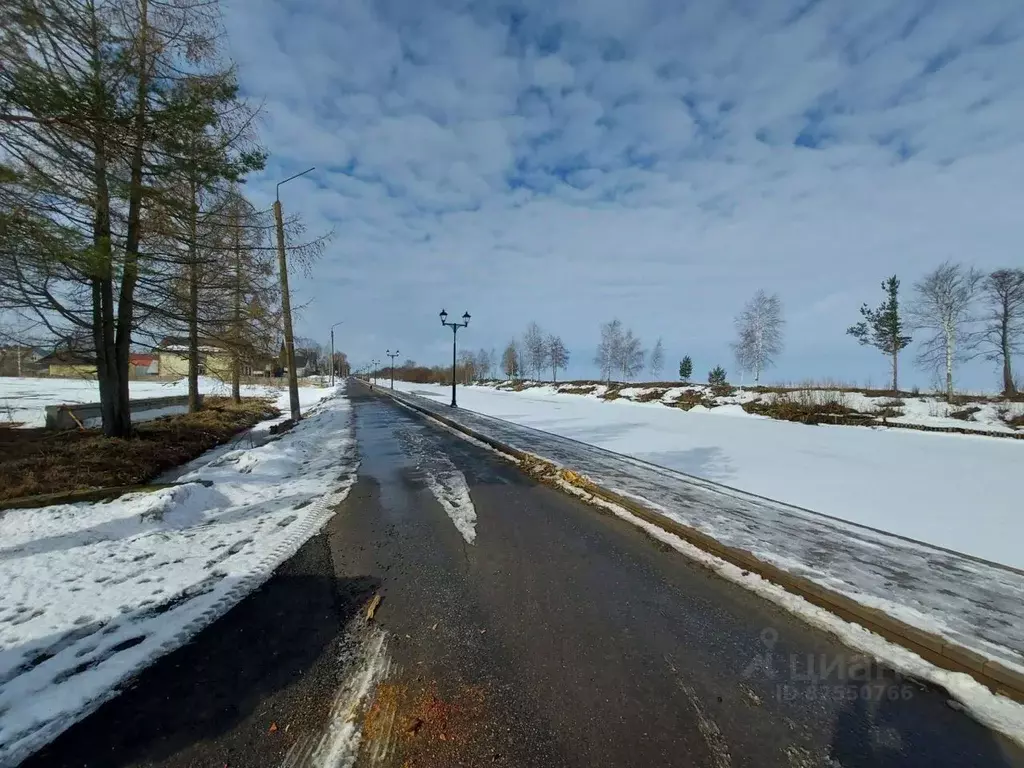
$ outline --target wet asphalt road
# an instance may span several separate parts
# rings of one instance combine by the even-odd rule
[[[352,671],[352,619],[373,593],[382,595],[375,622],[387,632],[388,676],[376,686],[366,712],[360,715],[363,739],[357,766],[778,766],[800,768],[815,766],[1024,766],[1022,752],[949,705],[945,693],[894,676],[746,591],[711,574],[628,524],[525,477],[503,460],[413,416],[387,399],[356,385],[351,388],[361,462],[359,480],[333,520],[264,586],[185,647],[161,659],[124,692],[26,763],[32,766],[280,766],[294,745],[324,730],[335,691]],[[468,544],[434,494],[453,473],[465,479],[477,518],[475,542]]]

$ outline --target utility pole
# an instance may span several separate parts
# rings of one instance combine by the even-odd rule
[[[456,342],[458,329],[467,327],[470,319],[468,311],[462,316],[463,322],[460,323],[456,321],[451,322],[447,322],[447,313],[443,308],[439,314],[443,326],[450,327],[453,332],[452,384],[452,396],[451,407],[457,407],[456,398]]]
[[[390,349],[386,351],[387,356],[391,359],[391,367],[390,374],[391,382],[390,387],[393,391],[394,387],[394,359],[401,353],[397,348],[395,353],[390,353]]]
[[[334,337],[334,328],[341,324],[345,321],[339,321],[331,326],[330,331],[330,336],[331,356],[330,360],[331,368],[331,386],[333,387],[335,383],[335,371],[336,367]]]
[[[279,196],[279,189],[281,185],[312,171],[314,167],[279,182],[276,186],[276,197],[273,207],[276,225],[277,245],[282,296],[283,325],[289,384],[289,393],[290,413],[292,420],[296,421],[301,418],[295,357],[294,341],[285,245],[282,208]]]

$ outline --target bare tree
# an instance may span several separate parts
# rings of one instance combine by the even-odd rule
[[[624,381],[631,380],[641,372],[645,366],[646,352],[639,337],[635,336],[631,329],[627,329],[618,352],[618,367],[621,372]]]
[[[999,269],[986,276],[980,286],[986,314],[982,317],[983,326],[973,339],[984,358],[995,362],[1001,367],[1003,394],[1011,397],[1018,392],[1012,369],[1012,356],[1024,352],[1024,269]]]
[[[528,367],[536,378],[540,379],[547,362],[547,352],[545,335],[539,325],[535,322],[531,322],[527,327],[523,337],[523,349]]]
[[[478,350],[475,356],[474,368],[476,372],[477,378],[486,379],[491,377],[493,366],[493,360],[489,351],[483,348]]]
[[[622,357],[623,333],[622,323],[618,319],[614,319],[601,326],[601,337],[594,361],[600,371],[602,379],[610,382],[612,373],[620,368],[619,364]]]
[[[552,369],[552,381],[556,383],[558,370],[563,369],[567,366],[569,359],[569,352],[560,337],[556,335],[549,335],[547,340],[548,360]]]
[[[662,339],[659,337],[650,356],[650,371],[654,379],[657,381],[664,367],[664,352]]]
[[[911,322],[914,328],[929,333],[922,343],[917,359],[921,366],[935,370],[944,369],[947,402],[954,402],[954,367],[956,362],[965,358],[966,349],[958,347],[958,342],[970,342],[966,327],[973,321],[972,308],[983,273],[972,267],[968,268],[946,261],[915,284],[916,300],[910,311]]]
[[[508,343],[503,352],[501,362],[503,373],[507,376],[509,380],[514,380],[521,372],[519,363],[520,357],[518,350],[516,341],[513,340]]]
[[[758,290],[735,320],[738,338],[732,345],[736,359],[742,370],[753,371],[755,383],[759,382],[761,372],[774,363],[774,357],[780,353],[783,347],[782,336],[785,323],[782,304],[777,294],[769,296],[762,290]]]

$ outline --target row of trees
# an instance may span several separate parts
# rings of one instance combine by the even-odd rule
[[[544,332],[536,322],[530,322],[520,340],[514,339],[508,342],[501,356],[501,370],[510,379],[521,378],[532,374],[533,378],[542,379],[549,370],[553,381],[557,381],[558,371],[566,368],[570,358],[570,353],[559,335]]]
[[[266,157],[253,134],[254,111],[239,95],[235,71],[219,54],[223,36],[217,0],[5,0],[0,15],[0,272],[0,312],[17,342],[89,353],[96,363],[105,435],[130,435],[129,353],[134,346],[176,333],[187,336],[192,407],[197,405],[200,348],[210,338],[235,357],[234,392],[238,398],[240,370],[246,360],[275,353],[280,344],[281,296],[275,276],[274,222],[269,211],[257,211],[240,190],[245,176],[264,167]],[[307,265],[321,252],[325,237],[289,248],[289,256]],[[294,217],[283,222],[288,242],[302,239],[302,223]]]
[[[899,353],[912,343],[914,332],[922,335],[916,362],[922,367],[943,372],[947,400],[954,398],[954,377],[956,364],[972,359],[983,358],[997,364],[1001,372],[1003,393],[1008,396],[1018,394],[1012,367],[1012,358],[1024,351],[1024,269],[1000,269],[986,274],[974,268],[946,261],[914,284],[915,298],[905,313],[901,308],[899,298],[900,281],[894,275],[881,283],[885,298],[875,310],[864,304],[861,309],[862,320],[848,329],[848,333],[862,344],[874,347],[890,358],[893,391],[898,390]]]

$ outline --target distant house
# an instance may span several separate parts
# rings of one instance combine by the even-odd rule
[[[156,354],[136,353],[130,353],[129,358],[129,362],[133,373],[136,377],[155,376],[160,375],[160,362],[159,358]]]
[[[185,377],[189,374],[188,343],[187,337],[165,337],[155,349],[159,373],[164,377]],[[233,356],[231,351],[214,340],[199,338],[199,360],[198,375],[203,376],[211,376],[224,380],[231,379],[233,364]],[[254,352],[242,360],[240,373],[244,376],[270,376],[273,360]]]
[[[59,350],[42,357],[36,361],[36,365],[47,372],[49,376],[57,378],[86,378],[91,379],[96,378],[97,369],[94,355],[90,352],[67,350]]]
[[[296,376],[300,378],[312,375],[316,372],[315,367],[305,351],[301,349],[296,349],[294,353],[295,354]],[[280,349],[278,360],[279,367],[282,375],[287,377],[287,352],[285,344],[282,343]]]
[[[29,346],[0,346],[0,376],[36,376],[46,372],[46,366],[40,366],[39,361],[44,355],[43,351]]]

